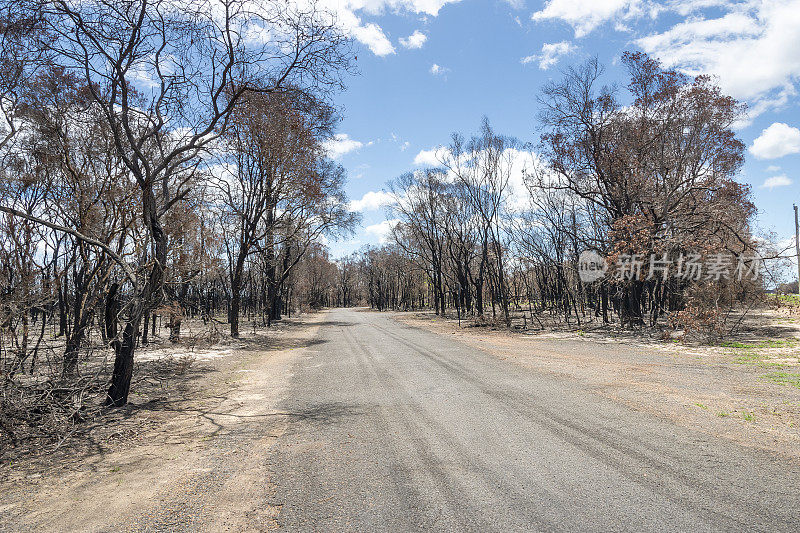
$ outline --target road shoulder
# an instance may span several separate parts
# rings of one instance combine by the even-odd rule
[[[131,406],[116,433],[107,434],[89,447],[22,461],[9,467],[2,482],[4,496],[0,506],[0,530],[16,531],[52,529],[56,523],[61,531],[141,530],[267,530],[275,527],[274,519],[280,511],[266,504],[270,489],[266,484],[268,465],[262,460],[290,422],[290,416],[277,408],[291,376],[293,363],[315,339],[323,313],[304,317],[217,349],[221,356],[209,358],[185,385],[189,392],[174,400]],[[135,433],[126,437],[126,427]]]

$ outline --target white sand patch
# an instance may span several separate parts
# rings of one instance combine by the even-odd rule
[[[181,347],[173,348],[162,348],[144,351],[136,354],[136,360],[139,362],[145,362],[158,360],[168,358],[178,359],[184,357],[189,357],[193,358],[197,361],[209,361],[227,357],[233,354],[234,350],[230,348],[216,348],[196,350],[191,350]]]
[[[207,361],[226,357],[230,356],[234,352],[229,348],[227,349],[220,349],[200,350],[196,350],[192,352],[186,352],[178,355],[186,355],[193,356],[196,360],[201,361]]]

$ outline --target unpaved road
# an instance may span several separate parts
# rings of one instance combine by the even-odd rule
[[[279,527],[289,531],[687,531],[796,530],[800,527],[799,464],[795,461],[677,425],[586,390],[578,380],[530,370],[442,335],[404,325],[384,314],[352,310],[334,310],[319,317],[297,348],[270,355],[255,353],[239,371],[247,375],[212,407],[197,408],[195,416],[214,423],[182,433],[187,455],[173,458],[183,466],[169,465],[168,454],[184,449],[166,441],[151,443],[153,458],[138,447],[134,464],[123,463],[122,479],[107,472],[107,465],[131,456],[132,450],[116,450],[94,465],[95,474],[55,484],[41,483],[34,493],[20,481],[0,503],[0,529],[199,531],[262,530]]]
[[[381,314],[339,310],[327,314],[331,323],[319,333],[324,343],[300,362],[283,408],[308,415],[302,422],[292,425],[271,450],[272,476],[277,488],[271,502],[283,507],[277,522],[292,531],[444,530],[449,531],[619,531],[796,530],[800,525],[800,498],[797,491],[798,464],[685,429],[584,391],[576,381],[538,374],[437,334],[403,325]]]

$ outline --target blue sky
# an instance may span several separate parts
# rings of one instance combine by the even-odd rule
[[[330,244],[334,258],[369,244],[379,244],[387,215],[379,203],[387,181],[431,158],[425,152],[447,142],[452,131],[469,134],[477,130],[481,117],[486,114],[496,131],[530,143],[538,141],[536,95],[547,80],[560,77],[559,69],[595,56],[606,66],[608,81],[624,83],[624,73],[617,60],[624,50],[642,50],[689,74],[712,73],[726,92],[748,104],[750,113],[736,131],[748,147],[746,163],[739,179],[751,185],[758,210],[758,231],[774,231],[779,239],[789,239],[794,232],[792,207],[800,186],[800,97],[797,93],[800,76],[800,0],[724,2],[713,0],[692,0],[680,2],[651,2],[640,0],[557,0],[543,1],[465,0],[353,0],[342,2],[331,0],[330,5],[356,41],[358,75],[348,79],[348,89],[336,98],[344,117],[336,141],[329,143],[330,150],[349,172],[348,192],[355,208],[363,213],[364,223],[353,238]]]

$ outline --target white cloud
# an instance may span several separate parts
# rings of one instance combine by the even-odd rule
[[[360,42],[364,44],[376,55],[381,57],[395,53],[394,47],[379,26],[373,23],[370,23],[364,26],[359,26],[352,29],[353,36]]]
[[[516,211],[529,207],[531,199],[528,189],[525,183],[525,176],[531,173],[535,169],[541,169],[543,164],[536,153],[524,150],[511,149],[507,149],[506,154],[508,163],[511,167],[508,169],[509,175],[509,190],[507,195],[509,208]]]
[[[720,84],[724,91],[739,99],[746,100],[751,104],[751,117],[770,109],[783,106],[797,91],[795,86],[800,74],[800,9],[800,0],[748,0],[744,2],[728,3],[709,2],[715,6],[714,16],[697,14],[663,32],[647,36],[635,41],[644,51],[661,59],[667,67],[674,67],[692,75],[707,73],[718,76]],[[699,8],[708,7],[709,3],[697,2],[686,8],[690,14]]]
[[[457,3],[461,0],[351,0],[349,5],[355,5],[362,6],[368,12],[372,14],[379,15],[389,11],[404,11],[419,14],[425,14],[431,16],[437,16],[442,7],[450,3]]]
[[[405,38],[400,38],[399,41],[402,46],[408,49],[420,49],[424,45],[427,40],[427,35],[417,30],[409,36]]]
[[[666,30],[644,36],[634,41],[645,52],[662,60],[666,67],[678,69],[690,75],[705,73],[717,76],[721,87],[727,93],[750,104],[749,120],[765,111],[784,107],[798,94],[797,85],[800,73],[800,0],[742,0],[734,2],[719,0],[603,0],[588,1],[575,0],[548,0],[543,8],[532,15],[534,21],[559,20],[571,25],[577,37],[583,37],[605,23],[620,31],[628,31],[629,23],[645,17],[653,19],[664,13],[680,17],[677,23],[670,23]]]
[[[404,140],[395,133],[393,131],[390,138],[391,142],[395,143],[399,145],[400,151],[404,151],[410,146],[410,142]]]
[[[447,154],[447,148],[439,146],[430,150],[422,150],[414,157],[414,165],[421,166],[431,166],[436,167],[441,166],[442,162]]]
[[[360,200],[354,200],[349,203],[349,210],[354,211],[361,212],[380,209],[380,208],[394,203],[395,199],[394,195],[383,191],[370,191],[365,193]]]
[[[400,219],[392,219],[388,220],[385,220],[377,224],[370,225],[365,227],[365,232],[378,237],[380,243],[385,243],[394,227],[400,222]]]
[[[777,187],[782,187],[791,185],[794,182],[784,174],[767,178],[761,186],[761,188],[766,188],[771,190]]]
[[[613,20],[620,26],[623,20],[632,19],[642,14],[645,8],[645,3],[641,0],[548,0],[544,8],[534,13],[531,18],[535,21],[552,20],[560,20],[573,27],[576,38],[583,37],[605,22]]]
[[[771,165],[766,168],[766,172],[774,173],[780,171],[781,169],[781,167],[776,165]]]
[[[348,135],[344,133],[340,133],[335,135],[332,139],[327,140],[322,143],[330,158],[337,159],[350,152],[358,149],[365,145],[362,142],[350,139]]]
[[[576,47],[567,41],[562,41],[555,43],[546,43],[542,45],[541,53],[528,56],[522,58],[521,63],[526,64],[534,61],[538,61],[539,69],[546,70],[557,63],[559,58],[574,51]]]
[[[340,28],[357,40],[369,48],[372,53],[379,56],[387,56],[395,53],[394,47],[382,28],[374,22],[367,22],[363,20],[364,16],[379,16],[384,15],[388,12],[397,13],[404,13],[436,17],[441,9],[447,4],[459,2],[461,0],[320,0],[312,6],[317,13],[324,11],[332,14]],[[300,0],[300,4],[307,9],[311,9],[312,0]]]
[[[447,68],[439,65],[435,63],[431,66],[430,71],[430,73],[434,75],[442,75],[448,72],[450,70]]]
[[[160,85],[162,75],[171,75],[175,73],[178,68],[177,63],[178,61],[173,54],[161,54],[157,56],[154,53],[144,57],[139,61],[132,64],[128,71],[128,75],[131,82],[138,87],[149,91]],[[157,74],[160,69],[161,75]]]
[[[731,1],[729,0],[670,0],[665,3],[665,7],[683,16],[691,14],[703,9],[724,6]]]
[[[791,154],[800,153],[800,129],[788,125],[784,123],[777,122],[762,131],[760,135],[754,141],[749,150],[757,159],[773,159],[782,157]]]

